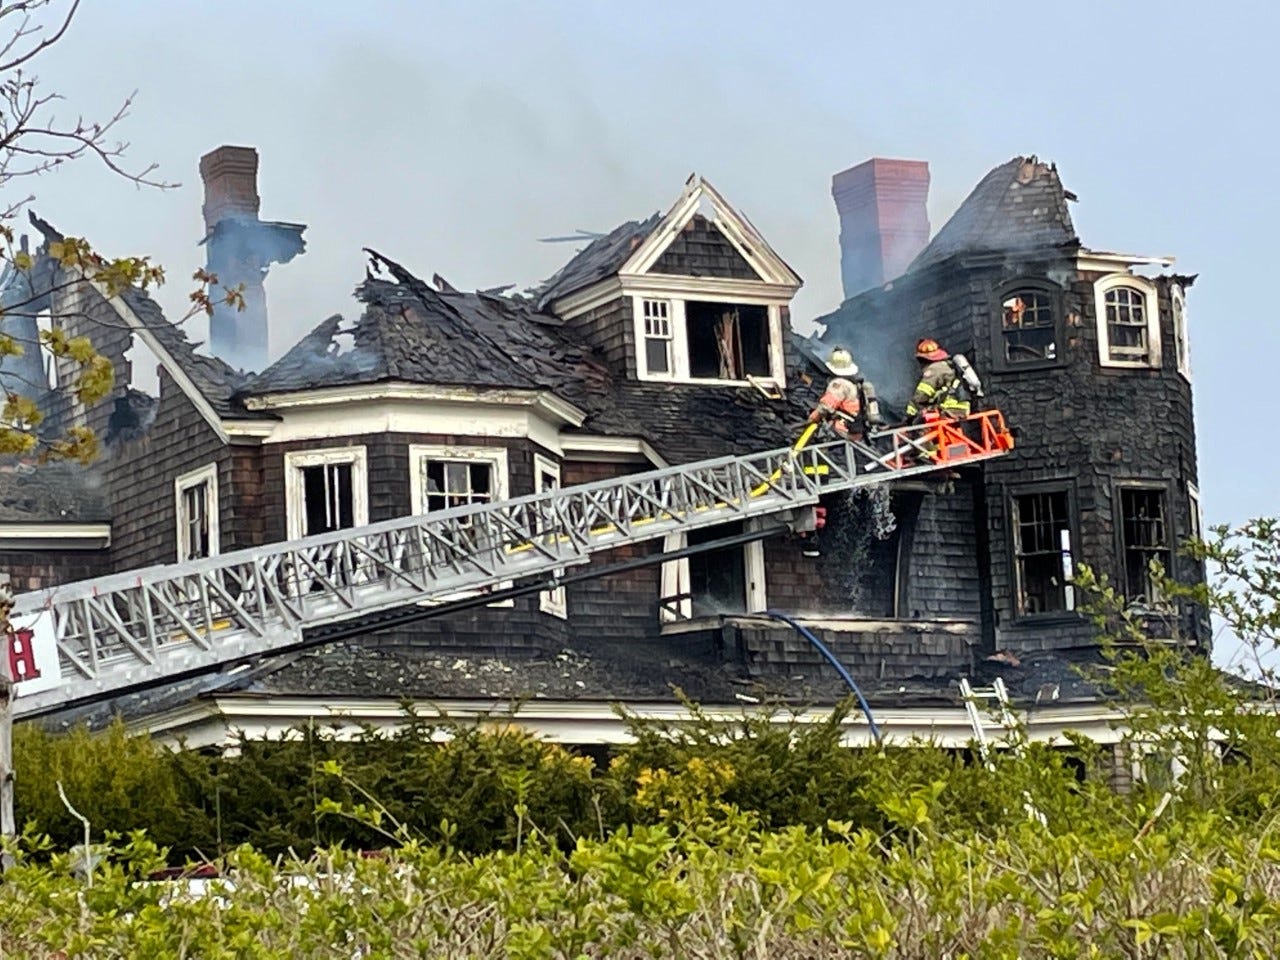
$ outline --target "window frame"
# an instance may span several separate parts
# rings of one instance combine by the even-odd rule
[[[177,561],[184,562],[188,559],[189,545],[189,524],[184,517],[185,495],[187,491],[202,484],[206,484],[205,503],[205,514],[208,527],[208,557],[218,556],[220,552],[220,519],[217,462],[212,462],[201,467],[178,476],[174,481],[175,513],[175,546]]]
[[[561,489],[562,477],[560,464],[544,454],[534,452],[534,493],[542,493],[550,489]],[[539,593],[539,611],[558,618],[568,620],[567,602],[567,588],[562,585]],[[543,478],[549,475],[554,475],[554,487],[548,488],[543,485]],[[561,568],[554,571],[557,577],[563,575],[565,569]]]
[[[681,596],[673,610],[661,604],[658,611],[660,624],[676,623],[692,619],[692,598],[686,595],[690,593],[691,577],[688,556],[675,560],[662,562],[660,570],[660,599]],[[763,612],[768,609],[765,557],[763,538],[742,544],[744,569],[746,616]],[[667,534],[663,542],[663,552],[667,553],[688,548],[687,533]],[[743,532],[751,532],[760,529],[762,521],[756,518],[743,521]]]
[[[493,504],[510,498],[510,451],[504,446],[437,444],[410,444],[408,448],[410,480],[410,508],[413,516],[426,515],[430,512],[424,510],[426,499],[422,462],[429,459],[478,462],[488,462],[493,466],[492,487],[488,502]],[[497,583],[487,588],[475,588],[460,591],[423,603],[428,606],[481,596],[485,593],[502,591],[514,586],[510,580]],[[490,608],[514,608],[514,598],[487,603]]]
[[[1160,369],[1162,365],[1162,347],[1158,288],[1149,278],[1127,273],[1105,275],[1094,283],[1094,306],[1100,365],[1105,368],[1130,369]],[[1132,288],[1143,295],[1146,321],[1147,356],[1142,359],[1115,359],[1111,357],[1111,347],[1106,305],[1106,294],[1119,288]]]
[[[1175,283],[1170,286],[1170,312],[1177,370],[1188,383],[1192,383],[1192,372],[1190,360],[1190,344],[1185,291],[1181,284]]]
[[[352,508],[353,528],[369,524],[367,448],[362,445],[349,446],[286,452],[284,458],[287,533],[290,540],[300,539],[304,536],[305,522],[305,498],[302,469],[309,467],[346,463],[352,464]]]
[[[675,296],[655,291],[637,291],[629,294],[631,301],[637,378],[646,381],[714,386],[750,386],[752,381],[785,388],[785,347],[783,335],[782,310],[788,305],[786,301],[712,293]],[[691,376],[686,307],[688,301],[703,303],[728,303],[765,308],[769,335],[769,373],[765,376],[750,375],[751,379],[696,378]],[[648,370],[645,301],[666,301],[670,332],[669,348],[670,372],[656,373]]]
[[[1187,480],[1186,489],[1189,512],[1189,524],[1188,537],[1203,541],[1205,532],[1205,524],[1203,508],[1200,492],[1197,484]]]
[[[1175,575],[1177,540],[1177,519],[1174,509],[1174,494],[1170,482],[1157,480],[1126,479],[1115,481],[1113,485],[1113,523],[1119,590],[1127,605],[1133,606],[1136,602],[1130,595],[1128,579],[1128,559],[1125,538],[1124,492],[1129,491],[1149,491],[1161,494],[1165,528],[1164,563],[1166,575],[1171,577]],[[1142,609],[1155,613],[1162,613],[1170,610],[1171,602],[1163,597],[1153,602],[1148,597],[1146,604]]]
[[[1065,327],[1063,290],[1052,282],[1036,278],[1020,278],[995,286],[993,293],[991,340],[993,372],[1020,372],[1058,368],[1065,364]],[[1003,305],[1005,300],[1021,291],[1033,292],[1048,298],[1053,317],[1053,338],[1056,356],[1052,359],[1042,359],[1016,363],[1007,359],[1005,333],[1003,322]]]
[[[1074,595],[1074,565],[1079,562],[1080,541],[1079,534],[1080,527],[1075,482],[1065,478],[1015,485],[1006,489],[1005,500],[1010,592],[1010,606],[1016,623],[1039,623],[1072,621],[1080,619],[1079,598]],[[1026,612],[1023,607],[1022,572],[1019,547],[1019,515],[1018,500],[1023,497],[1051,493],[1064,493],[1066,500],[1066,516],[1072,561],[1071,580],[1066,581],[1065,587],[1069,603],[1073,603],[1073,607],[1041,612]]]

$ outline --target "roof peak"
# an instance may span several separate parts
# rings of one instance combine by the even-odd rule
[[[984,176],[925,248],[907,269],[909,273],[962,254],[1023,251],[1080,244],[1066,203],[1077,198],[1064,188],[1055,164],[1043,162],[1034,154],[1016,156],[992,169]]]

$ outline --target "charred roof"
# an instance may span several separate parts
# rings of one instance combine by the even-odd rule
[[[939,263],[953,256],[1003,252],[1017,253],[1036,249],[1078,246],[1079,242],[1066,202],[1076,198],[1062,186],[1056,166],[1040,162],[1035,156],[1018,156],[995,168],[986,175],[908,268],[908,273]]]
[[[630,221],[619,226],[606,235],[595,239],[538,289],[537,307],[541,308],[553,302],[610,276],[619,270],[637,246],[645,241],[661,221],[661,214],[655,213],[644,221]]]
[[[101,479],[81,464],[56,461],[38,465],[18,463],[0,467],[0,522],[37,523],[104,523],[110,519]]]

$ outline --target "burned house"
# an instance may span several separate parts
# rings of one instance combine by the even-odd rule
[[[827,523],[815,539],[759,519],[617,548],[592,560],[591,575],[546,590],[515,583],[432,601],[431,616],[386,627],[371,619],[358,636],[123,695],[87,714],[123,713],[142,726],[202,743],[221,743],[231,730],[274,732],[306,720],[391,722],[406,699],[467,716],[521,700],[524,722],[568,742],[605,742],[622,734],[610,703],[678,716],[682,694],[715,708],[779,698],[820,708],[842,695],[840,679],[779,610],[819,638],[858,679],[897,733],[969,737],[954,681],[1003,674],[1020,699],[1045,702],[1042,731],[1105,724],[1105,713],[1069,666],[1097,650],[1071,590],[1072,564],[1090,562],[1154,615],[1169,614],[1146,580],[1147,560],[1162,559],[1181,573],[1173,548],[1197,523],[1183,277],[1145,277],[1131,268],[1162,263],[1086,250],[1075,237],[1056,170],[1024,157],[993,170],[936,236],[929,239],[923,165],[877,160],[836,177],[847,298],[815,341],[792,330],[791,302],[801,278],[707,180],[691,177],[667,212],[624,224],[592,241],[535,291],[458,291],[437,275],[428,283],[386,252],[370,252],[357,315],[329,317],[263,370],[244,371],[266,344],[265,270],[302,252],[302,225],[259,221],[253,152],[224,147],[202,160],[209,261],[234,265],[256,286],[247,311],[215,323],[211,355],[202,354],[142,290],[112,298],[72,287],[77,303],[49,311],[76,326],[107,318],[118,335],[98,344],[117,367],[115,394],[93,409],[64,409],[59,419],[97,428],[107,449],[92,473],[63,472],[60,488],[51,468],[14,463],[0,469],[0,509],[30,518],[21,531],[0,525],[0,545],[17,592],[92,575],[181,562],[386,520],[790,444],[828,378],[819,357],[836,342],[849,346],[890,407],[900,411],[913,380],[912,343],[926,333],[974,360],[1020,439],[1013,455],[967,470],[951,485],[905,480],[825,502]],[[157,399],[131,389],[127,354],[137,340],[161,367]],[[83,536],[57,540],[59,523]],[[40,223],[46,244],[60,235]]]

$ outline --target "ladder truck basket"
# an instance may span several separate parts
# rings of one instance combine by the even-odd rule
[[[921,423],[891,428],[872,437],[880,444],[886,444],[888,449],[878,460],[887,469],[900,469],[915,464],[928,463],[940,466],[959,466],[968,461],[985,459],[1011,451],[1015,444],[1014,438],[1007,428],[1000,410],[992,409],[973,413],[961,418],[950,418],[934,414]]]

